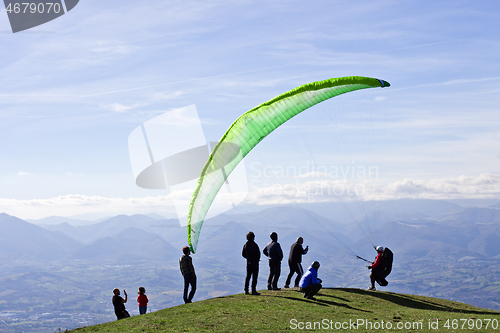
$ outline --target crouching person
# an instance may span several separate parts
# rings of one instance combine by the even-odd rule
[[[304,298],[315,300],[314,295],[317,294],[322,287],[322,280],[317,277],[318,271],[320,264],[318,261],[314,261],[310,267],[309,267],[307,272],[303,275],[299,283],[299,286],[304,294]]]

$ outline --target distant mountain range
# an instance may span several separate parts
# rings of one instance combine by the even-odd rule
[[[108,215],[105,217],[97,217],[103,215],[102,213],[100,214],[85,214],[66,217],[58,216],[51,216],[40,219],[26,219],[26,221],[34,224],[41,225],[54,225],[63,223],[67,223],[73,226],[80,226],[89,225],[101,222],[113,217],[113,216]],[[160,215],[155,213],[151,213],[147,214],[141,214],[156,220],[160,220],[168,218],[174,218],[174,214],[170,214],[167,216]]]
[[[51,231],[4,213],[0,213],[0,258],[5,261],[20,260],[55,260],[63,257],[82,246],[82,244],[60,231]]]
[[[222,214],[205,222],[199,242],[199,255],[228,255],[235,253],[239,256],[240,247],[245,241],[245,234],[252,229],[256,234],[256,240],[262,247],[269,241],[268,234],[273,231],[277,231],[285,249],[299,236],[303,236],[306,244],[311,244],[311,248],[321,248],[323,252],[351,251],[364,254],[377,244],[387,245],[408,260],[412,259],[443,255],[456,257],[471,256],[494,258],[500,255],[500,209],[495,207],[483,208],[474,207],[466,208],[444,201],[422,200],[398,200],[394,201],[372,202],[364,204],[367,215],[353,218],[357,214],[351,214],[351,222],[333,222],[338,214],[332,214],[332,220],[324,216],[327,208],[334,212],[342,207],[333,205],[328,208],[326,204],[313,204],[306,207],[320,210],[322,215],[299,206],[277,206],[243,214]],[[48,224],[36,225],[5,214],[0,214],[1,256],[39,258],[49,260],[66,257],[73,258],[98,257],[100,253],[109,260],[132,256],[129,247],[135,242],[137,248],[148,248],[151,253],[164,253],[163,257],[180,253],[180,248],[187,243],[186,227],[180,227],[177,220],[141,215],[119,215],[96,223],[84,225],[71,225],[74,221],[59,217],[51,217]],[[129,238],[133,233],[137,235],[136,239]],[[152,254],[148,258],[159,258]]]
[[[134,227],[130,227],[122,231],[112,237],[108,236],[100,238],[91,244],[82,247],[68,255],[65,259],[74,260],[74,259],[91,261],[94,263],[102,263],[125,264],[135,263],[143,261],[154,261],[160,263],[172,262],[177,255],[179,251],[159,236]]]

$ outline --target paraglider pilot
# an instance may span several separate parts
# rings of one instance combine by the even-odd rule
[[[372,270],[370,275],[370,279],[371,285],[368,289],[370,291],[374,291],[376,290],[375,285],[375,283],[378,279],[379,281],[384,278],[381,276],[379,268],[382,261],[382,256],[384,251],[384,247],[380,246],[376,247],[377,255],[373,264],[367,267]]]

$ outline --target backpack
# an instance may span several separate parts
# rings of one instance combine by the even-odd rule
[[[392,270],[393,258],[393,253],[389,248],[385,248],[383,253],[382,255],[382,259],[380,265],[380,269],[381,277],[385,278],[386,277],[390,274]]]
[[[383,253],[382,254],[381,261],[380,265],[373,269],[371,273],[374,273],[375,279],[378,284],[382,286],[387,286],[388,282],[385,278],[391,273],[393,260],[393,254],[391,250],[387,248],[385,248]]]

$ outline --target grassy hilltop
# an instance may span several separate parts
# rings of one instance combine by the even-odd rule
[[[177,306],[152,313],[99,325],[76,329],[77,333],[88,332],[191,332],[214,331],[249,332],[275,332],[313,330],[352,331],[436,332],[481,331],[485,332],[500,331],[500,312],[491,311],[456,302],[434,298],[377,291],[371,292],[358,289],[335,289],[322,289],[315,300],[304,299],[299,290],[265,291],[259,296],[254,296],[241,294],[211,299],[190,304]]]

